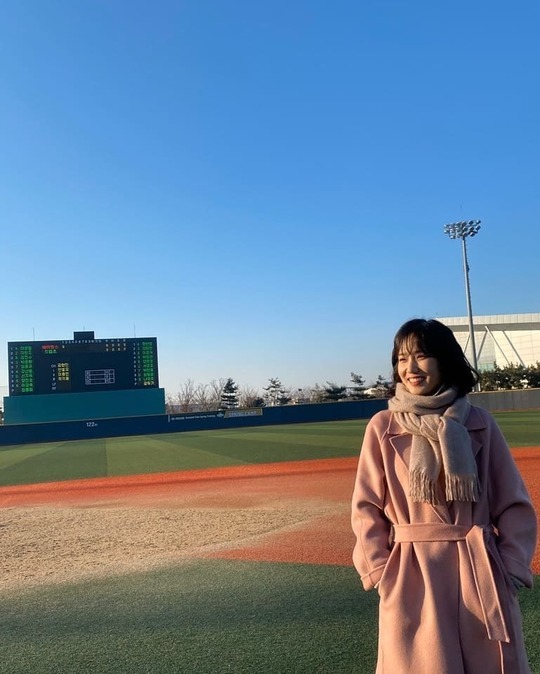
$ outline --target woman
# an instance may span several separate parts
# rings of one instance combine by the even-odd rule
[[[466,396],[477,384],[477,375],[467,361],[451,330],[436,320],[413,319],[404,324],[396,334],[392,356],[395,395],[389,401],[389,409],[375,414],[366,428],[353,495],[352,526],[357,539],[353,559],[365,589],[377,588],[380,596],[378,661],[376,674],[530,674],[524,644],[516,588],[533,586],[530,565],[536,545],[536,517],[530,498],[498,426],[488,411],[471,406]]]

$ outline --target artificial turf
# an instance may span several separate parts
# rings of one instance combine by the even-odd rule
[[[0,486],[75,479],[218,467],[235,465],[354,456],[358,455],[367,420],[351,420],[346,421],[284,425],[214,431],[176,433],[13,446],[0,447]],[[540,446],[540,411],[495,413],[495,416],[510,446]]]
[[[355,570],[347,567],[207,560],[185,563],[171,569],[71,584],[0,593],[0,672],[7,674],[81,674],[89,672],[101,674],[180,674],[233,673],[312,674],[316,672],[357,674],[373,672],[376,649],[376,594],[362,592]]]
[[[364,593],[354,569],[348,567],[211,560],[193,560],[169,569],[77,583],[0,593],[0,673],[5,674],[217,674],[228,672],[243,674],[265,673],[272,674],[372,674],[375,668],[377,633],[377,593]],[[533,592],[521,591],[526,639],[532,671],[540,673],[540,641],[537,628],[540,617],[540,590],[538,586]]]
[[[180,432],[164,434],[14,446],[0,448],[0,486],[75,479],[218,467],[236,465],[350,456],[358,454],[362,437],[367,421],[363,420],[259,427],[253,428],[197,432]]]
[[[532,446],[540,446],[540,410],[524,411],[498,412],[493,414],[507,440],[511,447]]]

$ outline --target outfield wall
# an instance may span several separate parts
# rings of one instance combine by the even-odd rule
[[[483,408],[492,412],[497,411],[530,410],[540,409],[540,389],[520,389],[518,390],[512,390],[492,392],[482,392],[470,394],[470,399],[473,404]]]
[[[387,408],[387,401],[383,399],[285,406],[167,415],[156,415],[110,419],[102,419],[0,426],[0,446],[86,439],[194,431],[221,430],[231,428],[297,423],[334,421],[369,418],[378,411]]]
[[[0,446],[72,440],[192,431],[219,430],[233,428],[283,424],[334,421],[369,418],[379,411],[387,408],[387,399],[373,399],[369,400],[297,405],[168,415],[157,415],[44,423],[0,425]],[[469,395],[473,404],[491,411],[499,411],[540,409],[540,389],[476,393]]]

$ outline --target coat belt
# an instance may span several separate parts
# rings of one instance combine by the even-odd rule
[[[394,539],[395,543],[410,542],[452,542],[465,541],[473,573],[474,580],[479,600],[482,610],[487,633],[489,639],[510,643],[510,638],[504,617],[504,613],[495,577],[494,572],[499,576],[500,586],[504,587],[504,575],[500,561],[494,555],[488,544],[489,538],[493,536],[493,530],[491,526],[474,525],[472,527],[445,523],[425,523],[398,525],[394,525]]]

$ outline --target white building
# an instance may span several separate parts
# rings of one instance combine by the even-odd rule
[[[511,364],[516,365],[533,366],[540,361],[540,313],[531,313],[527,314],[518,314],[473,316],[474,334],[477,356],[478,370],[492,369],[494,365],[503,368]],[[450,327],[471,363],[473,362],[469,331],[469,322],[468,317],[456,317],[454,318],[438,318],[439,321]]]

